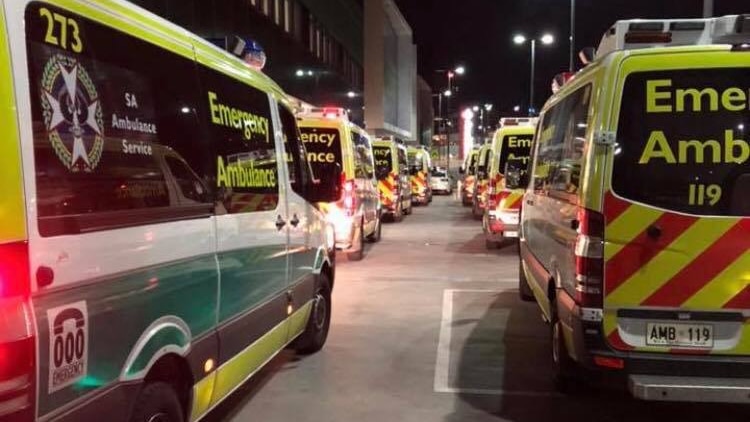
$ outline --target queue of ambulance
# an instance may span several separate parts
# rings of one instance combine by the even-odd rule
[[[536,302],[549,328],[549,350],[554,364],[550,375],[561,392],[575,392],[583,385],[605,378],[621,380],[635,398],[661,401],[750,403],[750,145],[749,140],[750,14],[714,18],[617,21],[604,35],[597,50],[582,50],[583,70],[558,79],[558,87],[535,120],[504,120],[491,142],[466,154],[460,200],[482,224],[488,248],[519,247],[518,293],[522,301]]]
[[[90,2],[7,0],[0,2],[0,298],[0,421],[71,421],[176,422],[201,420],[285,347],[307,355],[324,347],[330,326],[337,254],[355,261],[364,258],[364,242],[379,242],[385,215],[398,222],[418,204],[431,202],[429,155],[422,149],[408,148],[397,139],[375,138],[349,120],[344,109],[303,107],[271,79],[241,58],[124,0]]]

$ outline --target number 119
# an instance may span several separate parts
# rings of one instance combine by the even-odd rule
[[[689,205],[704,205],[707,203],[712,206],[719,202],[722,194],[722,190],[720,186],[715,184],[708,185],[700,184],[689,184]]]

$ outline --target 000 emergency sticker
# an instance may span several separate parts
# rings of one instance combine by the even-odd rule
[[[49,393],[57,391],[70,385],[83,378],[87,374],[88,354],[88,318],[86,302],[80,301],[47,310],[50,337],[49,346]]]

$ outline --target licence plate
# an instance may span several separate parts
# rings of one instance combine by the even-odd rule
[[[503,233],[504,238],[505,237],[514,238],[518,237],[518,232],[516,231],[507,231]]]
[[[683,347],[700,348],[712,348],[714,343],[713,326],[706,324],[663,323],[647,323],[646,338],[646,345],[651,346]]]

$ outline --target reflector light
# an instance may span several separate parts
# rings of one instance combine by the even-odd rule
[[[594,363],[598,366],[613,369],[624,369],[624,359],[606,357],[600,356],[594,356]]]
[[[27,242],[17,242],[0,245],[0,298],[8,298],[16,296],[28,297],[30,293],[30,279],[29,270],[28,247]]]

